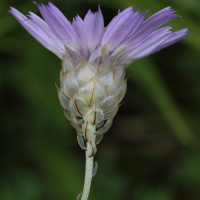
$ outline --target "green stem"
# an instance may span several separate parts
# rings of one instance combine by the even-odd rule
[[[86,161],[85,174],[85,178],[83,192],[81,199],[82,200],[87,200],[89,195],[91,184],[93,173],[93,160],[94,156],[90,157],[88,156],[90,156],[88,150],[86,152]],[[91,143],[87,142],[87,149],[90,149],[90,144]]]

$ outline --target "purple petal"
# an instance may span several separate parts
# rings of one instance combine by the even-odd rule
[[[83,22],[83,21],[79,16],[78,14],[75,18],[73,18],[72,26],[76,33],[79,38],[81,38],[81,29]]]
[[[49,26],[62,40],[62,41],[68,45],[73,46],[76,48],[76,43],[77,37],[75,32],[71,24],[58,8],[51,3],[49,1],[49,6],[41,4],[43,5],[39,6],[41,5],[36,4],[38,7],[43,17]]]
[[[132,16],[131,13],[129,13],[122,18],[123,20],[120,21],[120,18],[111,24],[111,26],[106,29],[103,39],[103,44],[105,43],[109,50],[114,52],[111,53],[113,57],[114,56],[119,53],[122,49],[125,49],[128,45],[133,40],[135,33],[140,27],[146,16],[147,12],[145,13],[140,14],[140,11],[138,11],[133,14],[133,8],[132,11]],[[127,11],[129,12],[129,10],[125,9],[126,13]],[[115,18],[117,19],[119,15]],[[124,11],[121,13],[122,14]]]
[[[181,17],[180,16],[176,14],[175,15],[173,14],[177,12],[175,11],[169,7],[167,7],[159,11],[144,21],[143,25],[144,27],[142,28],[146,29],[146,28],[151,26],[152,24],[156,23],[156,26],[152,28],[158,27],[156,29],[160,27],[169,21],[177,17]]]
[[[188,35],[187,30],[188,32],[188,28],[186,28],[175,32],[170,36],[172,37],[170,37],[158,46],[152,53],[156,52],[162,49],[175,43],[181,40]]]
[[[171,7],[168,7],[156,13],[144,21],[140,28],[135,34],[134,39],[134,43],[131,44],[134,45],[136,44],[155,31],[166,23],[173,19],[177,17],[179,17],[179,15],[173,14],[177,11],[172,10]]]
[[[172,33],[174,32],[168,31],[172,28],[170,27],[165,27],[161,28],[150,35],[141,42],[139,43],[135,46],[130,47],[125,51],[128,52],[125,57],[126,60],[133,59],[137,59],[146,56],[150,54],[160,45],[167,39],[174,34]]]
[[[62,58],[62,54],[65,50],[64,51],[64,46],[61,41],[52,31],[44,21],[36,15],[30,12],[29,18],[28,18],[17,10],[14,8],[12,6],[8,12],[12,14],[27,31],[34,37],[45,47],[51,51],[52,51],[60,58]]]
[[[35,14],[31,12],[28,13],[31,15],[26,15],[32,19],[32,22],[39,26],[44,32],[48,37],[46,38],[48,42],[49,43],[50,43],[54,46],[59,49],[63,52],[64,52],[64,45],[60,38],[56,36],[53,32],[44,20],[43,20]]]
[[[88,50],[89,54],[91,54],[97,47],[102,38],[104,31],[104,21],[102,13],[99,7],[99,11],[94,13],[91,12],[91,10],[89,10],[84,19],[81,29],[81,35],[82,41],[86,46]],[[87,52],[83,52],[87,54],[86,57],[87,59],[89,55]]]
[[[109,51],[111,51],[119,45],[122,41],[130,32],[131,28],[130,19],[131,18],[134,16],[134,10],[133,7],[130,7],[121,12],[116,16],[113,19],[106,28],[105,31],[102,41],[102,45],[104,45],[104,44],[108,47]],[[134,23],[133,23],[134,25],[137,20],[136,17]],[[137,15],[140,13],[136,13],[135,15]]]

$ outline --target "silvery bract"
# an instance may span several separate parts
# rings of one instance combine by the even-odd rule
[[[110,57],[108,49],[104,46],[100,46],[93,52],[87,61],[84,56],[80,57],[77,53],[78,61],[73,57],[70,50],[66,47],[66,55],[63,59],[62,69],[60,73],[61,88],[58,88],[58,94],[61,104],[65,110],[65,114],[77,132],[77,136],[79,144],[82,148],[86,150],[83,138],[91,143],[91,156],[96,153],[96,144],[99,143],[102,138],[104,133],[111,127],[113,119],[119,108],[119,104],[125,95],[127,84],[125,77],[126,64],[118,64]]]
[[[113,19],[105,29],[104,22],[100,7],[98,12],[93,13],[89,10],[83,21],[78,15],[74,18],[72,24],[68,21],[58,8],[51,3],[48,5],[37,5],[44,19],[44,20],[30,11],[28,16],[25,16],[15,9],[11,7],[9,11],[24,27],[33,36],[45,47],[56,54],[62,61],[62,68],[60,74],[60,88],[58,88],[58,95],[66,116],[76,130],[79,144],[82,148],[88,151],[91,157],[96,153],[96,146],[100,141],[104,133],[111,127],[113,119],[126,92],[127,84],[125,77],[125,73],[126,69],[130,63],[137,59],[153,53],[178,41],[184,38],[187,34],[185,29],[175,32],[170,31],[171,27],[160,27],[174,18],[178,17],[172,9],[168,7],[158,12],[145,20],[147,13],[141,13],[130,7],[119,13]],[[86,148],[85,141],[91,143]]]

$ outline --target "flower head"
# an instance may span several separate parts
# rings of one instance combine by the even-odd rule
[[[100,6],[97,12],[92,13],[90,9],[83,20],[77,15],[71,24],[56,6],[51,3],[47,5],[40,5],[35,3],[38,7],[44,19],[44,20],[31,12],[26,16],[22,14],[16,9],[11,7],[9,11],[21,24],[24,28],[44,46],[48,49],[56,54],[62,61],[62,69],[60,74],[61,88],[58,88],[58,94],[61,104],[65,110],[65,114],[77,132],[78,142],[82,148],[89,151],[90,156],[94,155],[96,151],[96,145],[102,139],[102,135],[110,128],[114,117],[118,110],[119,104],[123,98],[126,90],[125,70],[132,61],[151,54],[184,38],[187,34],[185,29],[175,32],[171,32],[172,27],[161,27],[166,23],[175,18],[179,17],[171,7],[164,8],[147,19],[145,19],[147,12],[141,13],[130,7],[117,14],[112,20],[106,28],[104,28],[104,21]],[[89,144],[86,148],[84,140]]]
[[[16,9],[11,7],[9,11],[21,24],[24,28],[44,46],[48,49],[56,54],[60,58],[66,55],[66,51],[65,46],[70,49],[72,53],[76,58],[78,63],[83,56],[87,60],[101,47],[105,46],[112,61],[118,54],[117,64],[122,64],[129,63],[129,61],[137,59],[153,53],[178,41],[184,38],[187,34],[185,29],[175,32],[170,31],[172,27],[161,27],[166,23],[179,16],[171,7],[167,7],[145,20],[147,12],[143,13],[136,11],[131,7],[124,10],[114,17],[107,27],[104,30],[104,21],[100,6],[97,12],[92,13],[90,9],[83,20],[77,15],[71,24],[58,8],[49,2],[49,5],[40,5],[35,3],[38,7],[44,20],[31,12],[26,16],[22,14]]]

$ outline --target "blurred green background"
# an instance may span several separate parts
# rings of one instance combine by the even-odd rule
[[[98,171],[92,182],[90,200],[176,200],[200,200],[200,194],[200,102],[200,0],[77,0],[51,0],[66,16],[70,20],[78,13],[83,18],[89,8],[96,12],[98,4],[101,4],[106,26],[117,13],[118,9],[122,10],[129,6],[133,6],[137,10],[145,11],[150,9],[148,16],[170,5],[183,17],[172,20],[167,24],[177,30],[187,27],[189,28],[189,34],[186,39],[146,58],[134,62],[127,70],[128,82],[128,88],[127,93],[111,128],[102,141],[98,146],[98,151],[95,157],[99,165]],[[76,134],[69,122],[64,116],[63,111],[58,99],[55,83],[59,84],[59,73],[61,66],[61,61],[54,55],[43,47],[31,36],[22,27],[7,11],[10,5],[27,15],[29,10],[39,14],[37,7],[32,1],[20,0],[0,0],[0,7],[0,156],[0,200],[68,200],[75,199],[82,190],[84,178],[84,168],[85,158],[84,151],[79,148],[76,139]],[[48,3],[44,0],[36,3]]]

